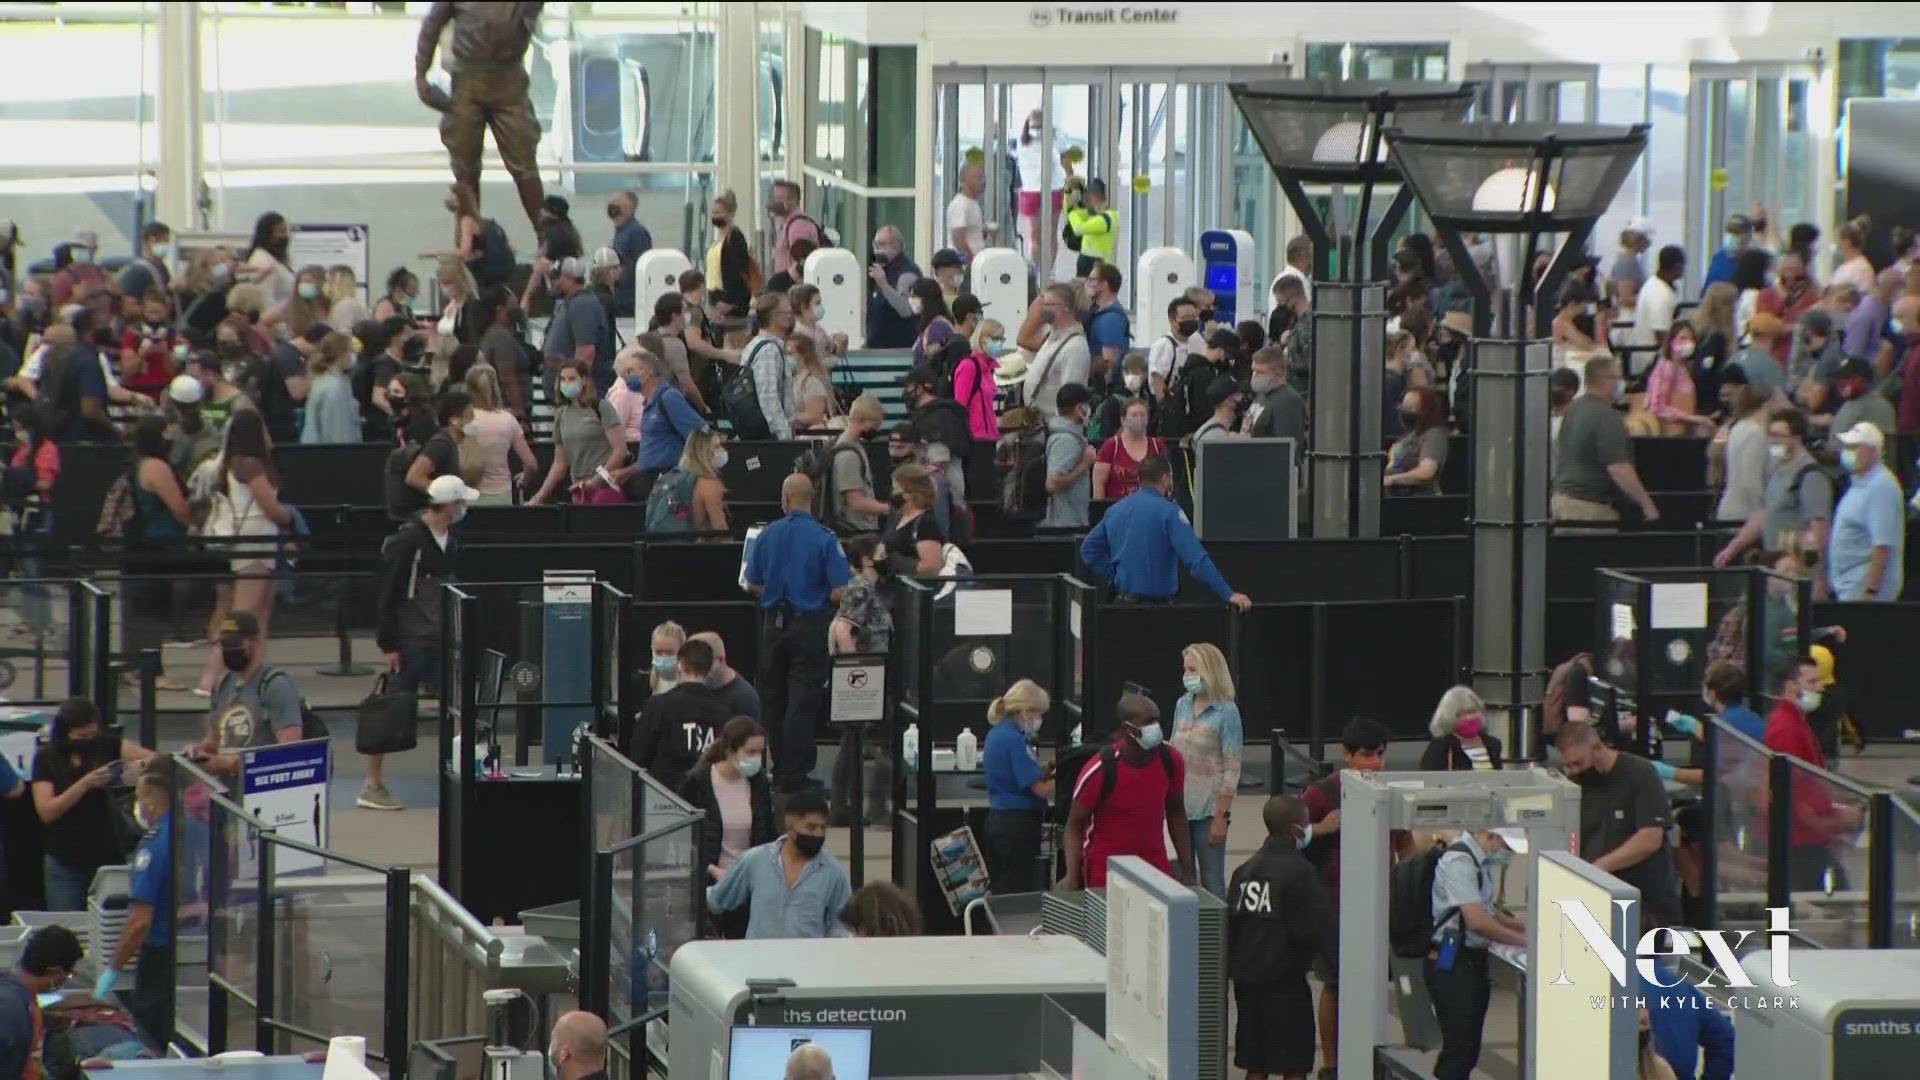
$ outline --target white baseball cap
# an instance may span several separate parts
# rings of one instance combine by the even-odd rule
[[[482,494],[477,490],[468,486],[459,476],[448,474],[436,478],[429,484],[428,491],[429,502],[436,507],[456,502],[473,502]]]
[[[1651,240],[1655,234],[1654,228],[1651,222],[1643,217],[1636,217],[1627,223],[1623,231],[1634,233],[1644,236]]]
[[[1839,441],[1845,446],[1870,446],[1877,450],[1883,449],[1884,443],[1884,435],[1876,425],[1863,421],[1838,436]]]
[[[170,399],[181,405],[195,405],[202,401],[204,394],[204,388],[198,379],[189,375],[178,375],[169,383],[167,393]]]
[[[592,269],[597,270],[611,269],[621,265],[620,255],[616,250],[610,247],[602,247],[594,251],[591,257],[590,264]]]
[[[1515,854],[1527,854],[1529,850],[1529,841],[1525,831],[1517,828],[1502,828],[1493,830]]]

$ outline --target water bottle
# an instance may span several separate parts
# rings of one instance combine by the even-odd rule
[[[956,740],[955,768],[959,771],[971,771],[977,768],[979,763],[978,740],[968,727],[963,727]]]
[[[1077,723],[1071,730],[1070,735],[1071,746],[1078,749],[1082,744],[1082,725]]]
[[[906,767],[910,769],[917,768],[917,758],[920,734],[916,723],[910,723],[908,727],[903,734],[903,748],[902,753]]]

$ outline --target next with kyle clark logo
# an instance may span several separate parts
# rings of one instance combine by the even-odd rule
[[[1694,984],[1698,989],[1729,991],[1714,995],[1725,1009],[1799,1009],[1798,996],[1751,992],[1758,989],[1739,961],[1737,950],[1758,931],[1689,930],[1656,926],[1642,935],[1635,950],[1637,978],[1630,980],[1626,956],[1583,900],[1556,900],[1551,902],[1561,915],[1554,927],[1560,936],[1562,967],[1549,986],[1575,988],[1564,967],[1569,926],[1607,968],[1614,990],[1672,988],[1684,981],[1675,969],[1658,961],[1690,954],[1686,938],[1697,937],[1706,954],[1707,976]],[[1797,984],[1791,976],[1789,908],[1768,908],[1766,933],[1772,986],[1786,989]],[[1590,996],[1591,1007],[1650,1008],[1649,995],[1662,1007],[1704,1007],[1694,994],[1664,998],[1640,992]],[[1636,901],[1616,899],[1615,903],[1624,915]]]

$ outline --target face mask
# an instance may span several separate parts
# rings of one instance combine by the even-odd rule
[[[810,308],[810,316],[813,321],[818,322],[825,318],[826,310],[824,304],[816,303]]]
[[[1200,324],[1198,319],[1185,319],[1176,324],[1176,329],[1180,335],[1189,337],[1198,331]]]
[[[320,286],[313,282],[302,282],[297,287],[297,294],[301,299],[312,300],[318,298],[320,291]]]
[[[717,450],[713,456],[713,466],[717,471],[725,468],[729,460],[729,456],[727,452],[723,450]]]
[[[458,524],[466,518],[469,508],[465,505],[460,505],[455,509],[452,520],[454,524]]]
[[[1787,447],[1776,444],[1770,444],[1768,449],[1770,460],[1776,463],[1784,462],[1788,456]]]
[[[1023,729],[1029,742],[1037,740],[1044,721],[1044,717],[1033,717],[1023,722]]]
[[[643,381],[641,377],[636,375],[623,376],[623,382],[627,389],[631,391],[638,392],[642,389]]]
[[[1694,351],[1694,343],[1690,341],[1674,341],[1670,348],[1670,354],[1677,359],[1685,359],[1690,358]]]
[[[1738,237],[1731,235],[1723,235],[1722,250],[1731,251],[1735,250],[1739,247],[1740,241]]]
[[[1263,395],[1273,390],[1276,384],[1275,380],[1271,377],[1256,375],[1250,379],[1250,387],[1256,395]]]
[[[911,312],[916,315],[920,314],[922,309],[922,301],[917,297],[912,297],[908,300]]]
[[[1150,751],[1156,749],[1163,742],[1163,732],[1160,724],[1156,722],[1138,729],[1135,737],[1141,748]]]
[[[607,216],[611,219],[618,219],[620,215],[620,209],[613,205],[609,205],[606,209]]]
[[[1145,382],[1145,377],[1139,374],[1129,373],[1123,375],[1123,384],[1129,392],[1137,392]]]
[[[724,229],[727,225],[727,219],[716,216],[710,219],[712,226],[716,229]]]
[[[175,346],[173,351],[175,359],[182,362],[186,360],[190,350],[186,344],[180,344]]]
[[[221,650],[222,662],[228,670],[235,672],[244,671],[250,662],[250,655],[245,645],[222,645]]]
[[[214,265],[210,272],[210,278],[215,285],[224,284],[229,278],[231,273],[230,269],[225,263]]]
[[[1182,683],[1186,691],[1190,693],[1200,693],[1203,689],[1203,680],[1196,674],[1187,674],[1183,676]]]
[[[1479,716],[1470,716],[1458,719],[1455,729],[1455,734],[1464,739],[1475,739],[1480,737],[1484,728],[1484,719]]]
[[[824,846],[825,837],[817,835],[796,835],[791,837],[796,849],[807,859],[811,859],[818,855]]]
[[[677,668],[677,654],[653,654],[652,659],[652,667],[655,673],[663,677],[671,676]]]
[[[152,250],[152,257],[157,261],[163,264],[171,263],[173,255],[173,248],[171,244],[157,244]]]
[[[90,264],[93,260],[93,253],[91,249],[83,248],[79,248],[72,251],[72,260],[75,264],[84,265]]]
[[[1312,842],[1313,837],[1310,827],[1302,827],[1296,839],[1296,845],[1298,850],[1305,850]]]
[[[761,771],[763,763],[762,755],[752,755],[739,757],[734,764],[742,777],[751,779]]]
[[[1413,427],[1420,419],[1420,415],[1416,411],[1404,408],[1398,409],[1398,415],[1403,425],[1409,428]]]
[[[1843,467],[1848,473],[1857,472],[1859,464],[1857,452],[1851,447],[1841,449],[1840,460]]]
[[[573,382],[562,382],[558,384],[561,395],[569,401],[577,399],[581,393],[582,385],[578,380]]]
[[[1500,868],[1509,865],[1512,859],[1512,851],[1502,851],[1489,854],[1485,860],[1486,865],[1495,868]]]
[[[1147,432],[1147,421],[1139,418],[1129,418],[1122,421],[1125,433],[1136,438],[1145,436]]]
[[[1819,707],[1823,699],[1823,694],[1819,691],[1803,691],[1799,694],[1798,702],[1803,712],[1812,712]]]
[[[986,342],[986,354],[995,358],[1003,357],[1007,351],[1006,343],[1002,340],[997,339]]]

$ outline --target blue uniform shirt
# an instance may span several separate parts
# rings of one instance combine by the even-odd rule
[[[749,584],[761,586],[760,607],[768,610],[784,604],[801,613],[823,613],[832,610],[831,593],[847,584],[852,571],[836,535],[808,512],[789,510],[784,517],[765,528],[754,540],[745,575]]]
[[[130,903],[145,903],[153,909],[153,922],[145,943],[149,945],[166,945],[171,943],[173,917],[170,884],[171,838],[171,814],[161,817],[140,841],[131,860],[129,898]]]
[[[1723,708],[1720,714],[1721,719],[1743,734],[1758,742],[1764,742],[1765,722],[1760,716],[1743,703],[1737,703]]]
[[[1032,785],[1044,778],[1044,773],[1035,756],[1033,748],[1018,720],[1010,716],[992,725],[986,739],[983,755],[983,764],[991,810],[1045,810],[1049,804],[1031,791]]]
[[[1193,577],[1226,601],[1234,594],[1174,502],[1155,490],[1143,487],[1114,505],[1083,541],[1081,559],[1089,569],[1108,580],[1121,595],[1153,599],[1173,599],[1179,588],[1178,567],[1185,566]]]

